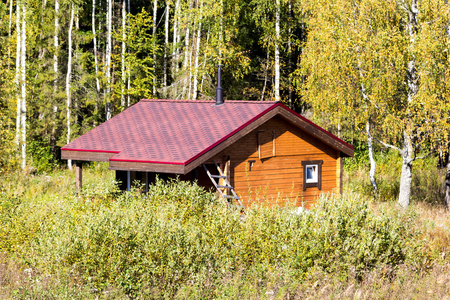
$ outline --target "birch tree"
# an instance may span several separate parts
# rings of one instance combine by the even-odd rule
[[[107,29],[106,44],[106,77],[107,81],[106,85],[106,120],[110,119],[112,115],[111,94],[112,90],[111,71],[111,67],[112,45],[112,0],[107,0],[107,8],[106,25]]]
[[[71,103],[72,105],[71,96],[71,87],[72,65],[72,35],[74,19],[75,10],[74,3],[71,6],[71,12],[69,24],[68,39],[68,60],[67,64],[66,85],[66,98],[67,96],[66,105],[66,113],[67,135],[67,143],[71,142]],[[72,161],[68,159],[68,166],[71,171],[72,169]]]
[[[125,109],[125,92],[126,80],[125,65],[125,61],[126,41],[125,43],[126,35],[126,4],[125,0],[123,0],[122,3],[122,44],[121,61],[122,81],[121,104],[122,109]]]
[[[274,91],[274,95],[275,101],[279,101],[281,100],[280,95],[280,49],[279,51],[281,38],[280,33],[280,0],[276,0],[275,15],[275,40],[274,44],[275,64],[275,72]]]
[[[436,146],[447,139],[448,124],[447,119],[450,106],[448,94],[448,53],[442,49],[445,39],[443,25],[448,17],[441,14],[443,4],[437,1],[419,3],[415,0],[392,2],[362,0],[355,2],[343,0],[333,1],[312,1],[309,7],[313,16],[309,23],[310,29],[304,53],[301,59],[301,72],[297,73],[297,83],[305,100],[312,104],[316,114],[321,114],[329,125],[336,126],[342,124],[367,132],[368,144],[372,138],[382,145],[397,150],[402,158],[399,203],[402,207],[408,207],[411,195],[412,166],[415,160],[434,150]],[[306,82],[299,84],[301,76],[307,76]]]
[[[21,146],[22,152],[22,161],[21,166],[23,170],[26,166],[26,150],[27,142],[26,138],[27,116],[27,105],[26,82],[26,40],[27,36],[26,31],[27,30],[26,23],[26,5],[25,1],[22,1],[22,17],[21,40],[21,49],[20,53],[21,59],[21,67],[20,65],[21,73],[21,116],[22,142]]]
[[[153,26],[152,30],[153,44],[153,48],[156,48],[156,40],[157,20],[157,0],[154,0],[153,5]],[[156,73],[157,66],[156,65],[157,58],[156,57],[156,52],[154,52],[153,57],[153,64],[154,72]],[[155,75],[153,78],[153,95],[156,95],[156,81],[157,77]]]

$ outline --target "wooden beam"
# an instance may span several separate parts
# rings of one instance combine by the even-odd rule
[[[81,161],[77,161],[76,164],[76,189],[77,195],[80,195],[82,191],[82,163]]]
[[[167,173],[182,174],[186,174],[184,165],[167,164],[149,163],[137,162],[115,161],[110,161],[109,171],[110,170],[139,171],[144,172]]]
[[[79,151],[67,150],[63,150],[62,148],[61,153],[61,159],[67,160],[70,159],[80,161],[109,161],[109,159],[113,156],[117,154],[118,153],[100,152]]]

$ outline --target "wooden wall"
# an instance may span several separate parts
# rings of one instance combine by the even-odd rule
[[[261,202],[267,205],[285,205],[287,200],[298,206],[304,205],[308,209],[314,202],[319,192],[340,192],[341,162],[339,151],[335,150],[295,127],[281,117],[275,117],[267,122],[226,149],[213,158],[217,161],[222,161],[224,157],[229,156],[231,163],[231,183],[246,206]],[[322,171],[322,191],[316,187],[307,188],[305,192],[302,187],[303,173],[301,162],[307,160],[323,160]],[[260,159],[258,154],[258,135],[261,131],[274,132],[275,156]],[[249,161],[253,161],[251,168]],[[266,157],[267,153],[260,156]]]

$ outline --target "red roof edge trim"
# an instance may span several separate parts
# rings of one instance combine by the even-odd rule
[[[174,162],[156,161],[151,161],[141,160],[123,159],[118,159],[110,158],[110,161],[127,162],[147,163],[159,164],[163,164],[180,165],[185,165],[185,163],[179,162]]]
[[[180,99],[176,100],[172,99],[142,99],[138,102],[160,102],[181,103],[208,103],[215,104],[215,100],[200,100]],[[262,103],[260,101],[242,100],[226,100],[224,104],[228,103],[232,103],[237,104],[235,103],[243,104],[241,103],[250,104],[258,104]],[[270,104],[274,104],[278,102],[274,101],[264,101],[264,103]]]
[[[285,105],[281,103],[277,103],[276,106],[280,106],[292,113],[306,122],[312,125],[318,129],[325,133],[331,137],[347,146],[354,150],[354,147],[351,145],[342,140],[323,128],[314,123],[286,106]]]
[[[94,152],[111,153],[116,153],[114,154],[120,153],[120,151],[116,151],[102,150],[98,150],[82,149],[81,149],[63,148],[65,147],[61,148],[61,150],[68,151],[75,151],[90,152]]]
[[[204,150],[188,160],[183,164],[187,165],[196,159],[212,149],[226,140],[249,125],[269,112],[278,106],[278,104],[274,104],[274,105],[270,107],[261,113],[242,125],[238,128],[227,135],[218,141],[208,147]]]

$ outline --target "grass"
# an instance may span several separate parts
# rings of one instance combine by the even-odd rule
[[[56,170],[50,174],[34,174],[11,173],[3,176],[0,192],[0,299],[60,299],[188,298],[316,299],[392,299],[407,298],[444,299],[449,296],[450,270],[450,217],[448,211],[429,199],[417,200],[423,190],[415,189],[415,200],[407,211],[400,210],[389,193],[361,196],[366,187],[362,176],[347,177],[345,197],[324,196],[313,213],[298,216],[291,213],[291,208],[271,209],[255,206],[250,209],[244,222],[240,221],[239,212],[230,212],[211,195],[195,185],[179,182],[158,182],[146,196],[136,189],[125,195],[117,191],[112,174],[104,164],[93,163],[84,173],[84,193],[77,197],[74,189],[75,173],[64,170]],[[434,186],[432,162],[425,162],[423,176],[415,181]],[[364,169],[359,167],[352,174],[364,174]],[[393,174],[383,174],[386,183]]]

